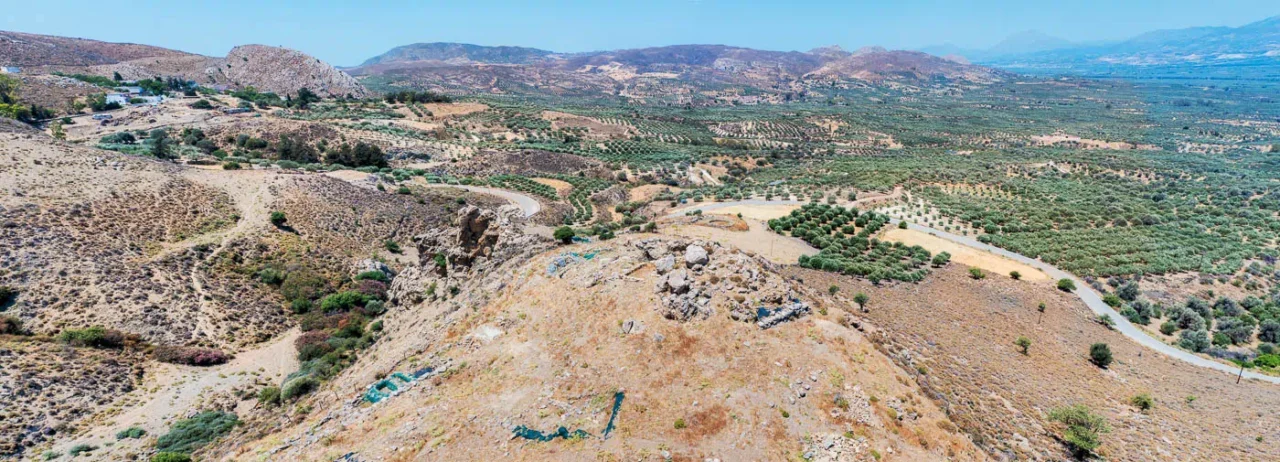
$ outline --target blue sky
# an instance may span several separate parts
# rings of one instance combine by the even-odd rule
[[[732,45],[775,50],[803,50],[836,43],[850,50],[867,44],[906,49],[948,43],[966,47],[987,47],[1014,33],[1034,29],[1074,41],[1118,39],[1157,29],[1213,25],[1237,26],[1280,14],[1277,0],[1085,0],[1053,2],[1002,0],[950,1],[745,1],[691,0],[534,2],[481,0],[356,2],[331,0],[295,1],[110,1],[11,0],[0,16],[0,29],[5,30],[148,44],[208,55],[223,55],[236,44],[257,43],[295,48],[337,65],[353,65],[396,46],[418,42],[460,42],[487,45],[517,45],[569,52],[695,43]]]

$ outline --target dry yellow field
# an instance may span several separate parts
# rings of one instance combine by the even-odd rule
[[[988,272],[1007,276],[1012,271],[1019,271],[1023,280],[1035,281],[1048,280],[1048,276],[1036,268],[987,252],[975,249],[915,230],[893,228],[883,234],[882,240],[893,242],[901,242],[908,246],[919,245],[934,254],[945,251],[952,255],[951,261],[962,264],[982,269]]]
[[[543,178],[532,178],[533,181],[552,187],[556,190],[557,194],[563,197],[568,195],[574,187],[571,184],[562,180]]]

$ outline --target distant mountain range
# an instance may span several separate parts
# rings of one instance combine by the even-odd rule
[[[1280,15],[1238,27],[1198,27],[1147,32],[1125,40],[1107,43],[1078,44],[1033,31],[1016,34],[992,48],[982,50],[964,49],[948,45],[925,48],[921,50],[938,56],[957,55],[976,63],[1026,73],[1032,73],[1134,76],[1171,76],[1269,79],[1280,78]]]
[[[851,53],[836,46],[818,48],[810,51],[771,51],[721,45],[683,45],[578,53],[562,53],[522,47],[492,47],[453,43],[421,43],[397,47],[347,70],[350,74],[396,86],[452,91],[479,91],[500,93],[581,95],[608,94],[633,96],[686,93],[728,85],[745,86],[781,92],[798,91],[805,83],[849,81],[872,85],[893,82],[911,84],[947,83],[988,83],[1006,79],[1010,74],[956,60],[949,60],[921,52],[864,48]]]

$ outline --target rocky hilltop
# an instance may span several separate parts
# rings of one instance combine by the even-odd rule
[[[347,74],[308,54],[292,49],[259,45],[244,45],[233,48],[226,57],[211,57],[152,46],[0,31],[0,65],[21,67],[23,74],[41,75],[56,72],[114,77],[118,73],[125,81],[160,77],[178,77],[208,86],[221,84],[239,88],[252,86],[261,91],[270,91],[281,95],[294,94],[301,88],[307,88],[322,96],[363,98],[370,94],[363,85]]]
[[[232,48],[221,67],[222,72],[232,83],[242,86],[252,85],[261,91],[269,91],[281,94],[292,94],[305,87],[323,96],[364,98],[369,95],[368,91],[351,76],[316,58],[296,50],[262,45],[244,45]]]

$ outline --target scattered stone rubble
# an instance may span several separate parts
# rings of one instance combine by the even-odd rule
[[[869,445],[866,438],[860,436],[852,438],[837,434],[827,434],[825,435],[814,435],[807,438],[803,455],[804,460],[811,462],[848,462],[866,460],[874,457],[869,455]]]
[[[715,313],[715,306],[724,306],[732,319],[743,322],[757,322],[760,327],[766,329],[809,313],[809,304],[798,300],[791,285],[781,277],[772,274],[773,264],[764,259],[749,255],[714,242],[674,240],[653,238],[637,241],[632,244],[642,251],[644,258],[652,262],[659,277],[654,291],[661,295],[661,311],[664,318],[681,321],[707,318]]]

